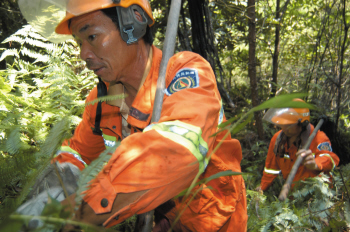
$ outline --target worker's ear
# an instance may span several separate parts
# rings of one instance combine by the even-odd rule
[[[143,20],[141,14],[136,10],[134,10],[134,12],[135,16],[138,21],[143,22]]]

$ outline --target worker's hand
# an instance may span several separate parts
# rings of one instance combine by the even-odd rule
[[[263,191],[260,186],[260,185],[254,189],[256,190],[254,191],[257,191],[263,193]]]
[[[76,193],[75,193],[71,195],[62,201],[61,202],[62,205],[65,206],[65,210],[71,212],[69,213],[73,213],[74,212],[75,202]]]
[[[111,215],[107,214],[105,216],[103,215],[96,215],[92,208],[84,201],[82,201],[82,203],[78,205],[78,209],[74,212],[74,208],[76,204],[75,200],[76,194],[73,194],[61,202],[62,205],[67,205],[66,210],[72,213],[73,216],[69,219],[71,220],[79,222],[84,224],[88,224],[93,227],[101,224],[108,219]],[[80,231],[78,226],[70,224],[66,224],[62,230],[59,232],[65,232]]]
[[[316,163],[314,156],[311,150],[309,149],[310,150],[300,149],[296,154],[297,157],[301,155],[302,158],[303,156],[303,161],[302,163],[307,169],[312,170],[320,170]]]
[[[65,210],[72,214],[70,215],[74,215],[75,200],[76,194],[74,193],[62,201],[61,202],[62,205],[65,206]],[[77,227],[69,224],[68,224],[64,226],[64,228],[60,231],[62,232],[66,232],[73,231],[77,229]],[[74,217],[75,216],[73,216],[69,219],[71,220],[75,220]]]

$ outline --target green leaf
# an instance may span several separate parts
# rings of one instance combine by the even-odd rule
[[[308,95],[305,93],[292,93],[294,94],[289,94],[281,95],[274,97],[264,102],[258,106],[253,108],[251,111],[255,112],[270,108],[285,108],[289,107],[296,108],[303,108],[316,109],[313,105],[306,103],[293,101],[293,99],[298,98],[302,98]]]
[[[2,94],[6,95],[5,94],[10,92],[12,88],[10,87],[12,86],[4,82],[3,76],[2,78],[0,75],[0,91],[2,91]]]
[[[63,205],[60,202],[53,198],[49,195],[48,196],[48,202],[46,203],[44,208],[41,214],[41,216],[45,216],[60,217],[60,214],[63,209]]]
[[[5,218],[7,219],[2,222],[4,223],[0,223],[0,225],[1,231],[6,232],[10,232],[21,231],[21,227],[23,226],[25,221],[20,219],[15,219],[17,220],[11,219]]]

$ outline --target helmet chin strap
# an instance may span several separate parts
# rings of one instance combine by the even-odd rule
[[[149,22],[151,22],[147,15],[141,7],[137,5],[131,5],[130,7],[126,8],[120,7],[116,7],[116,9],[118,17],[120,33],[122,38],[127,44],[131,44],[136,42],[145,35],[148,23]],[[136,17],[135,12],[137,12],[141,15],[142,21],[141,21]]]

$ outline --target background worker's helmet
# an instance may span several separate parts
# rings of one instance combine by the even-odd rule
[[[146,32],[147,25],[151,27],[154,23],[154,19],[152,15],[152,11],[148,0],[67,0],[66,7],[66,15],[57,26],[54,31],[59,34],[71,34],[71,31],[69,27],[69,23],[72,18],[88,13],[98,10],[114,7],[116,8],[116,13],[118,17],[120,33],[123,40],[129,44],[133,43],[144,36]],[[134,11],[138,11],[142,17],[142,22],[136,19]]]
[[[300,123],[300,124],[305,126],[306,125],[310,122],[310,112],[308,108],[270,108],[265,114],[263,118],[266,121],[272,123],[276,125],[287,125],[296,124]],[[292,101],[302,102],[306,103],[303,100],[299,99],[295,99]]]

